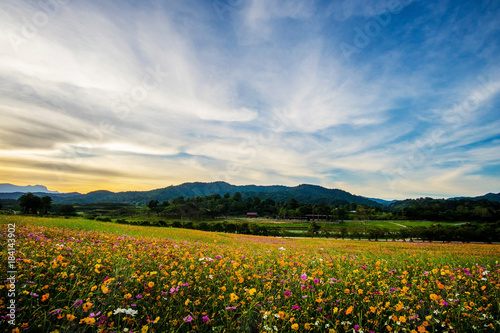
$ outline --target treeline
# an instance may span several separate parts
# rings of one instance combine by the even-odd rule
[[[243,216],[248,212],[255,212],[262,217],[278,218],[293,217],[303,217],[310,214],[329,216],[333,219],[343,220],[349,218],[348,211],[357,209],[358,205],[353,203],[342,206],[328,205],[324,203],[315,204],[305,203],[301,203],[292,197],[288,202],[277,202],[269,198],[262,199],[258,196],[243,199],[241,192],[237,192],[232,195],[228,193],[222,196],[218,194],[203,196],[185,199],[183,196],[161,203],[157,200],[151,200],[148,205],[151,212],[157,214],[158,216],[190,218],[214,218],[224,216]],[[374,212],[381,209],[377,207],[366,207],[366,209]]]
[[[302,218],[308,215],[319,215],[331,221],[358,220],[425,220],[439,222],[459,221],[489,223],[500,221],[500,202],[492,201],[486,199],[476,200],[470,199],[450,200],[426,198],[404,200],[395,202],[387,206],[369,206],[352,203],[340,205],[329,205],[323,202],[315,204],[300,202],[294,198],[282,203],[269,198],[262,199],[258,196],[244,198],[239,191],[231,195],[227,193],[223,195],[215,194],[190,198],[186,199],[182,196],[166,201],[151,200],[148,205],[139,207],[116,204],[94,204],[81,206],[77,209],[87,214],[118,216],[143,215],[156,215],[160,217],[199,220],[230,216],[245,216],[247,212],[257,212],[259,217],[280,218]],[[75,215],[76,209],[71,205],[52,205],[52,200],[50,196],[38,197],[30,192],[20,197],[16,202],[22,214],[37,214],[44,215],[49,213],[63,215]],[[13,209],[12,202],[5,202],[5,208]]]
[[[351,220],[426,220],[440,222],[459,221],[482,222],[490,223],[500,221],[500,203],[484,199],[478,200],[469,199],[451,200],[424,198],[399,201],[385,207],[379,207],[360,205],[353,203],[341,205],[328,205],[322,202],[317,204],[303,203],[292,198],[286,202],[277,202],[270,198],[262,199],[258,196],[243,199],[241,193],[237,192],[232,195],[228,193],[223,196],[216,194],[185,199],[181,197],[160,203],[156,200],[151,200],[148,206],[151,212],[155,213],[159,216],[184,217],[191,218],[213,218],[221,216],[242,216],[249,212],[257,212],[260,217],[267,216],[272,218],[303,217],[307,215],[322,215],[336,221]]]
[[[115,223],[124,224],[128,224],[144,226],[169,227],[199,230],[206,231],[254,235],[267,236],[282,236],[285,234],[278,228],[273,228],[259,225],[254,223],[250,224],[246,222],[238,223],[234,223],[226,221],[216,222],[209,222],[203,221],[199,222],[174,220],[168,222],[163,220],[151,221],[129,221],[125,219],[116,219]],[[88,217],[88,219],[104,222],[114,222],[108,217]]]
[[[147,226],[168,227],[201,230],[206,231],[265,236],[290,237],[316,237],[359,240],[366,239],[373,241],[385,240],[390,241],[420,241],[461,242],[465,243],[474,242],[500,242],[500,222],[480,225],[466,223],[456,226],[436,224],[426,227],[421,226],[404,228],[396,230],[374,227],[370,227],[366,230],[362,229],[349,229],[341,224],[337,227],[321,227],[314,221],[310,222],[307,232],[299,234],[277,227],[268,227],[254,223],[221,221],[223,222],[209,222],[203,221],[197,222],[176,220],[168,222],[163,220],[151,221],[128,221],[124,219],[117,219],[115,223]],[[109,217],[95,217],[96,220],[104,222],[113,222]]]
[[[392,211],[395,218],[399,218],[413,220],[446,221],[466,221],[489,222],[495,222],[500,220],[500,202],[492,201],[485,199],[478,200],[470,199],[450,200],[426,198],[421,198],[417,199],[409,199],[393,203],[386,209]]]

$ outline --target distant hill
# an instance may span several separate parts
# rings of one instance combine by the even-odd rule
[[[405,208],[414,207],[416,203],[419,205],[426,206],[433,205],[437,203],[445,204],[451,206],[458,204],[465,201],[471,201],[488,200],[494,202],[500,202],[500,193],[495,194],[493,193],[489,193],[481,196],[471,197],[456,197],[445,199],[436,199],[427,197],[425,198],[411,199],[399,200],[391,202],[388,206],[389,209],[394,210],[400,210]]]
[[[60,193],[56,191],[49,191],[46,186],[42,185],[35,185],[19,186],[7,183],[1,183],[0,186],[0,193],[9,193],[22,192],[24,193],[29,192],[36,193],[34,192],[41,193]]]
[[[131,204],[145,204],[152,200],[167,201],[182,196],[186,199],[194,197],[215,194],[223,195],[227,193],[231,195],[237,192],[241,193],[244,199],[251,197],[258,196],[262,199],[270,198],[278,202],[286,202],[293,198],[301,202],[315,204],[323,202],[329,205],[343,205],[353,203],[371,206],[384,206],[396,210],[411,206],[413,202],[421,202],[424,198],[417,199],[395,200],[391,201],[354,195],[341,189],[330,189],[316,185],[303,184],[294,187],[279,185],[264,186],[256,185],[233,185],[220,181],[211,183],[199,182],[193,182],[147,191],[136,191],[114,192],[102,190],[90,192],[86,194],[75,193],[61,193],[54,191],[49,191],[44,185],[24,186],[18,186],[10,184],[0,184],[0,199],[17,199],[24,193],[31,192],[39,196],[50,195],[55,203],[62,204],[116,203]],[[441,201],[466,199],[477,200],[487,199],[491,201],[500,202],[500,193],[489,193],[482,196],[472,197],[459,197],[448,199],[431,199]],[[425,198],[426,202],[432,198]]]
[[[482,196],[474,197],[471,199],[477,200],[486,199],[492,201],[500,202],[500,193],[489,193],[487,194]]]
[[[330,205],[335,204],[339,205],[352,203],[361,204],[372,206],[378,206],[378,202],[338,189],[329,189],[315,185],[309,185],[305,184],[293,187],[289,187],[280,185],[264,186],[252,185],[232,185],[225,182],[214,182],[210,183],[194,182],[148,191],[128,191],[124,192],[96,191],[82,195],[64,196],[58,196],[53,198],[55,203],[75,204],[82,204],[100,202],[138,204],[144,204],[152,200],[167,201],[182,196],[187,199],[188,198],[213,194],[218,194],[223,195],[227,193],[231,195],[237,192],[241,193],[244,199],[248,197],[259,196],[263,199],[270,198],[276,201],[284,202],[294,198],[300,202],[313,203],[318,203],[323,202]]]

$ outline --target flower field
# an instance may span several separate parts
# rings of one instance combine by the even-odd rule
[[[2,246],[1,257],[2,271],[6,271],[8,259],[8,224],[15,224],[16,269],[15,294],[15,325],[10,325],[7,291],[11,282],[6,279],[1,286],[0,311],[2,331],[8,332],[307,332],[500,332],[500,247],[496,245],[348,241],[309,239],[284,239],[211,233],[192,230],[125,226],[106,223],[106,230],[90,230],[71,220],[16,217],[0,217]]]

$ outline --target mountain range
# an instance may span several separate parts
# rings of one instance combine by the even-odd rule
[[[147,191],[136,191],[114,192],[102,190],[90,192],[86,194],[74,193],[61,193],[48,190],[44,185],[26,186],[18,186],[10,184],[0,184],[0,199],[17,199],[24,193],[31,192],[39,196],[50,195],[54,203],[61,204],[85,204],[99,202],[133,204],[145,204],[151,200],[166,201],[182,196],[186,199],[192,197],[215,194],[223,195],[227,193],[231,195],[237,192],[241,193],[243,198],[258,196],[262,199],[269,198],[279,202],[285,202],[293,198],[300,202],[305,202],[315,204],[323,202],[329,205],[342,205],[352,203],[370,206],[385,206],[395,202],[396,200],[391,201],[354,195],[341,189],[330,189],[316,185],[303,184],[294,187],[279,185],[264,186],[256,185],[232,185],[225,182],[219,181],[210,183],[194,182]],[[500,202],[500,194],[489,193],[482,196],[470,198],[476,200],[485,199]],[[458,197],[453,199],[462,199],[466,197]]]

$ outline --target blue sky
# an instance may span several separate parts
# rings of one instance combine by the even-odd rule
[[[413,1],[409,0],[297,1],[232,0],[200,1],[83,1],[57,0],[23,1],[7,0],[0,4],[0,181],[21,185],[44,184],[52,190],[86,192],[99,189],[119,190],[145,190],[194,181],[226,181],[234,184],[293,185],[312,183],[370,197],[395,199],[424,196],[445,197],[500,192],[500,3],[496,1]]]

